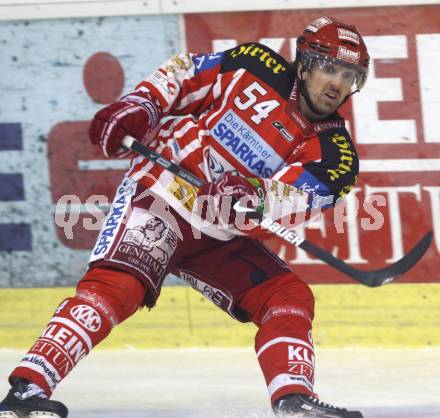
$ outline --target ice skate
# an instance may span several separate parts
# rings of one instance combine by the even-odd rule
[[[13,384],[7,396],[0,404],[0,418],[67,418],[68,414],[68,408],[60,402],[49,400],[41,388],[37,385],[23,379],[17,379]]]
[[[360,411],[349,411],[345,409],[336,407],[320,401],[316,398],[311,396],[300,394],[295,394],[291,395],[287,395],[276,401],[273,406],[273,409],[276,415],[280,417],[291,418],[364,418]]]

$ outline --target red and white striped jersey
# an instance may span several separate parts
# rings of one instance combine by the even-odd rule
[[[175,55],[135,88],[151,99],[150,112],[156,126],[151,134],[152,142],[148,145],[163,156],[210,183],[226,171],[234,171],[241,176],[261,178],[272,195],[271,202],[292,201],[299,189],[307,196],[309,207],[330,207],[353,187],[358,173],[358,157],[342,118],[335,112],[324,121],[310,123],[299,111],[296,105],[297,86],[292,65],[268,47],[255,43],[247,43],[222,53]],[[143,183],[163,198],[185,219],[203,232],[218,239],[227,240],[240,233],[235,230],[223,230],[214,225],[207,225],[193,213],[192,208],[196,194],[194,188],[167,171],[142,157],[135,157],[132,162],[128,175]],[[272,205],[272,219],[280,218],[276,205]],[[296,210],[292,203],[292,213]]]

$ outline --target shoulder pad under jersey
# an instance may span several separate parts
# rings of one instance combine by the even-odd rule
[[[290,95],[294,81],[293,68],[283,57],[265,45],[258,43],[245,43],[225,52],[223,56],[221,72],[235,71],[239,69],[244,69],[250,72],[276,90],[283,97],[287,99]]]

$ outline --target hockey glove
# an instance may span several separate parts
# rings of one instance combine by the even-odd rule
[[[220,177],[214,182],[203,185],[198,192],[198,209],[200,216],[204,219],[214,223],[233,225],[238,229],[246,222],[252,219],[261,220],[264,210],[264,206],[266,193],[263,185],[258,178],[244,178],[227,172]]]
[[[124,157],[128,155],[130,151],[120,146],[125,136],[130,135],[142,142],[146,143],[146,138],[151,131],[157,124],[159,117],[159,113],[157,107],[150,99],[147,93],[137,91],[123,97],[118,101],[111,104],[97,112],[92,121],[89,130],[89,138],[93,145],[98,145],[101,149],[106,157]]]

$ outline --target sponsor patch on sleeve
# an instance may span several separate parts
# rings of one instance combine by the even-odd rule
[[[309,194],[309,207],[313,209],[320,208],[327,208],[333,205],[334,197],[330,192],[328,187],[309,172],[305,171],[295,182],[293,186]]]

